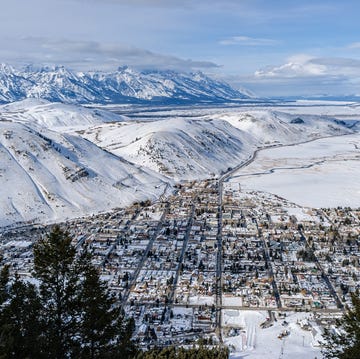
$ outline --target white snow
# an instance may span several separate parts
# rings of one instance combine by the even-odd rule
[[[116,156],[103,151],[93,144],[77,136],[67,134],[62,135],[44,128],[39,132],[23,124],[14,122],[0,121],[0,154],[1,158],[0,167],[0,225],[10,225],[20,221],[48,221],[61,220],[71,217],[78,217],[130,204],[139,199],[156,199],[164,191],[166,184],[159,175],[135,166]]]
[[[182,72],[149,70],[140,72],[125,66],[113,72],[92,71],[88,72],[74,72],[62,66],[35,68],[35,66],[28,66],[23,70],[16,69],[0,63],[0,101],[7,102],[15,101],[27,98],[43,98],[53,101],[59,101],[65,103],[104,103],[117,103],[130,100],[136,103],[140,100],[153,100],[158,103],[165,101],[185,101],[189,103],[200,103],[204,101],[217,102],[236,98],[243,99],[248,97],[246,95],[234,89],[226,83],[212,79],[200,72],[192,73]]]
[[[256,149],[265,146],[279,146],[321,137],[352,133],[352,131],[333,118],[307,114],[299,116],[296,109],[289,107],[289,113],[272,109],[252,109],[210,110],[198,109],[180,110],[182,117],[176,116],[176,110],[170,110],[171,117],[163,119],[154,118],[143,122],[132,120],[107,111],[49,102],[42,100],[27,99],[21,102],[0,106],[0,185],[1,205],[0,225],[12,224],[18,221],[51,221],[81,216],[129,204],[140,199],[159,197],[167,187],[166,182],[214,177],[247,160]],[[309,144],[269,150],[259,152],[257,160],[237,174],[249,176],[233,178],[251,188],[277,193],[300,204],[321,206],[339,204],[358,204],[360,190],[354,179],[359,174],[358,157],[358,136],[345,136],[338,139],[321,140]],[[254,175],[254,173],[264,173],[274,168],[274,174]],[[352,119],[358,108],[351,105]]]
[[[170,119],[139,123],[119,123],[97,127],[86,131],[83,136],[112,152],[125,158],[130,161],[150,168],[161,173],[179,180],[211,177],[217,175],[229,167],[237,164],[249,156],[255,144],[253,139],[246,133],[235,128],[225,121],[215,121],[206,119],[200,120],[192,120],[180,118]]]
[[[44,127],[64,132],[68,132],[75,129],[85,128],[106,122],[123,121],[125,117],[110,112],[97,109],[93,110],[77,105],[71,105],[59,103],[52,103],[48,101],[39,99],[28,99],[21,101],[0,106],[0,119],[5,120],[20,122],[31,126]]]
[[[274,193],[300,205],[311,207],[328,207],[345,206],[358,207],[360,203],[360,184],[358,180],[360,173],[359,161],[360,157],[360,134],[321,139],[305,144],[264,150],[259,152],[254,162],[234,175],[231,182],[240,182],[244,189],[254,189]]]
[[[239,164],[249,157],[259,147],[284,144],[295,143],[325,136],[352,133],[348,128],[326,117],[314,116],[305,116],[300,124],[290,122],[298,117],[289,114],[266,110],[248,111],[239,110],[232,112],[203,116],[193,119],[175,117],[170,119],[141,122],[125,122],[101,125],[88,130],[82,135],[100,146],[135,163],[147,167],[178,180],[206,178],[215,176]]]
[[[244,358],[251,359],[268,359],[289,358],[294,359],[313,358],[317,357],[319,359],[322,357],[320,348],[316,346],[316,341],[313,337],[311,331],[302,330],[297,322],[311,316],[309,313],[295,313],[287,312],[284,319],[279,318],[269,328],[261,328],[260,324],[266,322],[269,318],[268,312],[260,311],[234,310],[223,310],[223,328],[237,328],[238,334],[234,336],[225,335],[225,344],[229,345],[232,349],[230,358],[235,359],[240,359]],[[277,336],[285,330],[289,330],[290,334],[280,340]],[[284,320],[289,324],[284,326]]]
[[[190,296],[189,299],[189,304],[194,305],[211,305],[215,304],[215,298],[212,296],[203,296],[200,295],[196,296]]]

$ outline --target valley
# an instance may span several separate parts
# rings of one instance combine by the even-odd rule
[[[325,322],[332,323],[349,301],[350,290],[359,284],[360,274],[354,260],[360,255],[356,237],[360,229],[359,209],[340,208],[334,209],[315,209],[299,206],[278,196],[263,192],[242,190],[236,183],[226,183],[224,177],[220,180],[189,181],[177,186],[176,193],[155,203],[139,203],[124,209],[62,223],[72,236],[78,251],[87,246],[109,287],[125,305],[126,312],[136,320],[136,339],[141,347],[191,344],[205,337],[215,343],[225,343],[230,346],[234,357],[248,353],[251,357],[258,358],[267,350],[275,359],[283,349],[283,342],[276,337],[285,330],[281,324],[286,322],[290,331],[286,350],[299,353],[298,359],[305,353],[312,355],[320,355],[318,339],[315,334]],[[46,227],[31,226],[2,232],[1,249],[7,262],[23,278],[29,278],[32,265],[31,247],[35,240],[46,231]],[[266,339],[266,349],[258,338]]]
[[[360,139],[359,135],[355,134],[316,140],[309,143],[264,150],[259,153],[256,160],[229,180],[234,183],[239,182],[243,188],[260,190],[277,194],[303,206],[320,208],[341,206],[356,207],[360,204],[360,188],[354,179],[359,175],[359,168],[358,163],[360,156],[358,145]]]
[[[79,252],[87,245],[103,278],[136,323],[135,338],[140,347],[187,345],[203,340],[230,346],[232,358],[261,358],[267,353],[269,358],[277,358],[282,353],[291,352],[295,359],[305,355],[320,356],[321,327],[332,324],[350,302],[350,292],[360,285],[358,234],[360,230],[360,220],[357,181],[359,135],[356,131],[357,115],[345,105],[341,119],[332,116],[339,110],[338,105],[326,107],[327,115],[300,113],[309,111],[308,107],[292,108],[292,112],[279,112],[279,108],[209,109],[162,110],[118,117],[115,112],[106,112],[99,117],[95,109],[84,109],[81,116],[72,115],[70,125],[67,105],[31,102],[18,104],[2,109],[2,152],[10,156],[2,174],[9,182],[9,168],[17,168],[10,187],[3,182],[3,195],[19,214],[17,218],[3,210],[0,250],[12,271],[31,281],[32,244],[50,228],[45,222],[59,223],[69,231]],[[30,193],[41,195],[31,207]],[[25,194],[29,199],[25,208],[16,197],[23,199]],[[28,188],[19,182],[20,178],[26,178]],[[58,177],[45,180],[47,172]],[[50,105],[53,116],[45,116]],[[280,178],[269,179],[279,173]]]
[[[14,358],[21,359],[327,359],[360,358],[360,42],[359,1],[239,1],[111,0],[29,1],[13,0],[2,3],[0,27],[0,177],[0,359]]]

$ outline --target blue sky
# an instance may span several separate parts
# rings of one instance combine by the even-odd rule
[[[360,2],[347,0],[339,1],[245,0],[53,0],[3,0],[0,16],[0,61],[16,66],[32,63],[37,64],[61,64],[75,70],[104,69],[114,69],[125,64],[139,69],[152,68],[192,71],[198,70],[226,80],[236,87],[246,87],[258,94],[266,96],[332,94],[336,95],[351,94],[360,94],[360,23],[358,19],[360,12]]]

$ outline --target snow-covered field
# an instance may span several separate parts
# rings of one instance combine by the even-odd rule
[[[314,327],[314,334],[317,328],[315,324],[311,322],[312,314],[306,313],[294,313],[288,312],[284,318],[280,318],[276,315],[277,320],[273,322],[273,325],[267,328],[261,328],[260,324],[266,322],[269,317],[268,312],[260,311],[234,310],[223,310],[223,331],[225,331],[225,343],[230,346],[231,350],[230,358],[235,359],[276,359],[280,358],[305,359],[322,358],[320,348],[317,344],[317,336],[314,337],[311,331],[302,329],[298,323],[304,320],[308,320]],[[278,338],[279,334],[283,333],[286,329],[290,334],[282,338]]]
[[[274,193],[300,205],[311,207],[332,207],[341,206],[360,207],[360,183],[358,179],[360,175],[360,134],[353,135],[341,136],[321,139],[304,144],[263,150],[259,152],[254,162],[237,172],[230,181],[239,182],[244,189],[252,189]]]

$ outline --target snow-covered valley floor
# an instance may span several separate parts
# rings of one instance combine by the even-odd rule
[[[360,184],[358,180],[360,173],[360,134],[349,135],[326,138],[303,144],[263,150],[258,152],[255,160],[248,166],[240,170],[231,178],[231,182],[240,184],[243,188],[259,190],[276,194],[302,206],[313,207],[317,208],[342,206],[359,207],[360,203]]]

